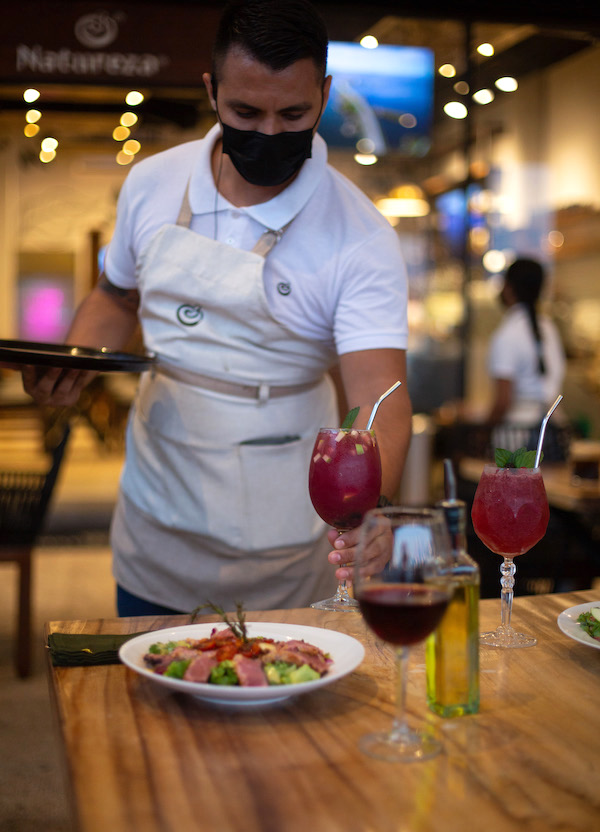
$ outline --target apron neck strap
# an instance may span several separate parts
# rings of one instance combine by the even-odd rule
[[[291,221],[278,230],[267,229],[258,240],[252,250],[255,253],[263,257],[264,258],[279,241],[285,231],[291,223]]]
[[[291,223],[291,221],[278,230],[268,229],[262,234],[251,251],[265,258],[279,240]],[[189,182],[188,180],[182,201],[178,217],[175,225],[189,228],[191,223],[192,215],[191,207],[189,199]]]
[[[189,180],[184,193],[178,217],[176,221],[176,225],[188,228],[190,227],[192,217],[192,213],[189,198]]]

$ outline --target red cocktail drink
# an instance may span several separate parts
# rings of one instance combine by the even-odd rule
[[[321,428],[318,433],[313,450],[309,471],[309,492],[314,508],[322,519],[341,533],[359,526],[366,512],[376,507],[381,491],[381,480],[382,476],[380,455],[374,431],[365,429]],[[351,610],[358,606],[355,600],[350,597],[346,588],[346,581],[341,581],[334,597],[311,604],[314,608],[339,611]]]
[[[309,472],[309,492],[314,508],[324,521],[340,531],[352,529],[359,526],[365,513],[376,506],[380,495],[381,481],[381,463],[374,431],[350,429],[350,430],[327,429],[319,430],[313,451]]]
[[[522,647],[535,645],[537,639],[514,631],[510,624],[515,580],[515,570],[514,557],[524,554],[545,535],[549,519],[549,507],[540,468],[504,468],[489,464],[485,466],[475,494],[471,514],[474,530],[482,542],[493,552],[503,557],[501,568],[501,624],[496,631],[482,634],[481,641],[486,645],[501,647]]]
[[[483,543],[493,552],[514,557],[525,553],[544,536],[549,520],[549,509],[544,485],[540,469],[515,469],[486,466],[480,480],[472,508],[472,519],[475,532]]]

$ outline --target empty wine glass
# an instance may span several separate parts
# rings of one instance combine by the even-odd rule
[[[363,523],[354,566],[354,593],[367,626],[381,639],[393,645],[396,649],[398,681],[397,690],[397,711],[390,732],[369,734],[361,738],[360,747],[363,752],[378,759],[407,762],[428,759],[440,751],[442,745],[433,737],[408,725],[405,708],[409,651],[413,645],[423,642],[439,623],[446,609],[453,590],[451,579],[451,546],[443,514],[439,509],[390,507],[368,511]]]

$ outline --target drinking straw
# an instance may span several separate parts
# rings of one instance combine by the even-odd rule
[[[451,459],[447,458],[443,461],[444,471],[444,479],[445,499],[446,501],[455,503],[457,492],[456,479]]]
[[[401,385],[401,381],[397,381],[394,385],[387,390],[378,400],[375,404],[373,408],[366,427],[368,431],[371,427],[373,422],[378,408],[382,401]]]
[[[537,468],[539,467],[544,437],[547,424],[554,411],[563,399],[563,395],[559,395],[543,419],[541,427],[538,441],[534,467]]]

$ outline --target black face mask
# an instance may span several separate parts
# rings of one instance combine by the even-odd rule
[[[230,156],[232,163],[243,178],[251,184],[259,186],[276,186],[282,184],[297,173],[306,159],[311,157],[313,130],[309,129],[296,132],[283,132],[271,135],[249,130],[239,130],[222,122],[222,152]]]

